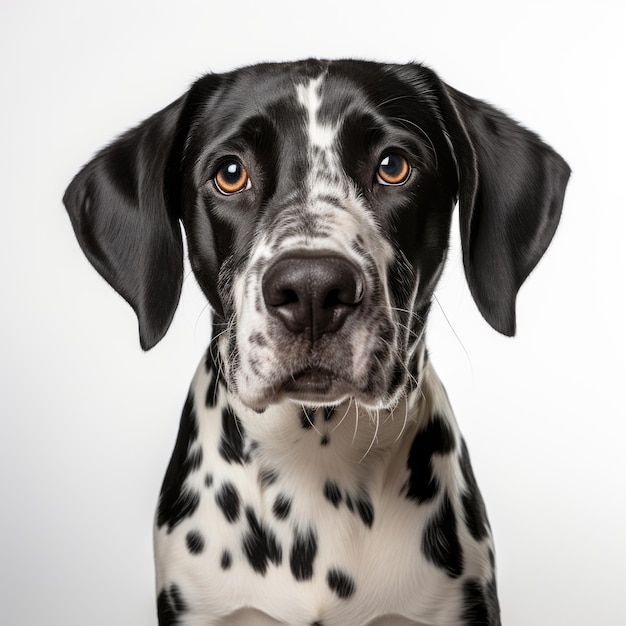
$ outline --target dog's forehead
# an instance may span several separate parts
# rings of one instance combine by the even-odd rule
[[[207,116],[211,120],[213,130],[228,135],[230,131],[236,132],[252,119],[265,118],[284,134],[305,127],[319,131],[320,127],[315,128],[313,122],[319,122],[325,127],[338,126],[353,111],[376,113],[390,95],[399,91],[407,91],[411,88],[389,68],[376,63],[354,62],[308,62],[259,65],[242,69],[224,76],[218,91],[208,103]],[[311,135],[313,142],[321,147],[328,147],[331,136],[322,134]]]
[[[324,97],[333,100],[335,108],[345,108],[356,98],[367,101],[370,85],[377,84],[386,77],[391,77],[392,71],[381,64],[376,63],[331,61],[327,62],[308,62],[268,64],[255,66],[238,70],[229,75],[227,83],[239,96],[243,95],[264,107],[270,106],[273,101],[285,100],[294,102],[293,97],[297,94],[296,101],[300,102],[301,86],[312,87],[319,95],[323,92]]]

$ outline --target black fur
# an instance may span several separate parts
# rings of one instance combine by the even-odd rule
[[[193,452],[190,450],[198,435],[196,416],[191,396],[189,396],[184,407],[176,443],[162,486],[157,513],[157,526],[167,525],[170,530],[195,511],[199,503],[200,495],[196,492],[188,489],[183,486],[189,473],[198,467],[198,451]]]
[[[439,486],[431,466],[431,459],[434,454],[440,455],[450,453],[454,448],[454,438],[446,422],[439,415],[434,415],[424,429],[418,433],[413,442],[407,461],[407,467],[410,473],[406,486],[407,497],[419,503],[428,502],[436,496],[439,490]]]

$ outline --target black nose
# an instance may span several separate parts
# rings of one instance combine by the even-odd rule
[[[361,272],[348,260],[340,256],[325,254],[314,254],[308,251],[283,256],[271,265],[264,274],[262,285],[262,291],[265,303],[270,314],[278,318],[292,333],[309,335],[309,339],[314,342],[323,334],[335,332],[340,329],[347,317],[357,309],[363,298],[364,282]]]

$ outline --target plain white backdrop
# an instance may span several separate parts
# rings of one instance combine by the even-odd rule
[[[61,201],[66,184],[99,147],[179,96],[201,74],[266,60],[291,60],[303,57],[352,57],[399,62],[422,60],[458,89],[491,102],[540,134],[564,156],[573,169],[560,228],[547,254],[518,297],[518,336],[502,338],[481,319],[464,282],[457,234],[433,312],[427,341],[467,439],[496,540],[503,623],[509,626],[623,626],[626,622],[626,533],[625,262],[626,92],[625,10],[622,2],[529,1],[354,2],[223,2],[133,0],[85,1],[3,0],[0,6],[0,178],[1,182],[0,307],[0,624],[8,626],[134,626],[155,624],[151,531],[153,511],[191,376],[208,341],[210,315],[191,275],[186,278],[181,303],[168,336],[150,353],[140,351],[133,311],[96,273],[79,250]]]

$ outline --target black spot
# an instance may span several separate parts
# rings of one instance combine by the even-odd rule
[[[262,360],[252,357],[248,357],[248,362],[252,371],[256,376],[260,377],[263,375],[262,370]]]
[[[216,493],[215,498],[217,504],[222,511],[227,521],[232,523],[238,521],[240,510],[240,498],[237,490],[233,484],[229,482],[225,482],[219,492]]]
[[[431,463],[432,455],[437,454],[441,455],[451,452],[455,446],[454,436],[446,421],[439,414],[434,414],[426,427],[417,434],[412,444],[407,461],[407,466],[410,473],[408,480],[404,487],[408,498],[420,503],[430,502],[439,492],[439,484],[433,473]]]
[[[324,495],[337,509],[342,499],[342,495],[340,490],[337,484],[333,481],[327,480],[324,486]]]
[[[462,441],[461,448],[461,467],[466,486],[462,496],[462,500],[465,523],[472,536],[476,541],[480,541],[487,537],[489,525],[488,523],[485,505],[479,490],[470,462],[468,450],[465,441]]]
[[[346,495],[346,503],[347,507],[350,512],[354,513],[355,510],[354,505],[352,498],[348,495]]]
[[[329,443],[329,437],[326,433],[321,439],[320,444],[323,446],[327,446]]]
[[[259,474],[259,479],[262,487],[266,487],[270,486],[276,482],[278,478],[278,474],[275,470],[266,468],[261,470]]]
[[[177,626],[182,623],[180,620],[181,615],[188,611],[188,607],[183,599],[179,589],[177,585],[173,584],[168,588],[162,590],[158,596],[157,603],[158,622],[160,626]]]
[[[315,409],[309,409],[303,406],[300,411],[300,419],[302,428],[307,430],[313,428],[315,417]]]
[[[294,535],[294,539],[290,555],[290,567],[294,578],[298,581],[308,580],[312,578],[313,574],[313,565],[317,552],[317,542],[315,532],[309,528],[303,535],[296,531]]]
[[[174,504],[168,512],[160,505],[159,510],[157,524],[159,528],[166,524],[168,525],[168,533],[182,521],[193,514],[199,505],[200,498],[199,494],[186,488],[182,488]]]
[[[207,488],[211,488],[213,484],[213,478],[212,474],[208,473],[207,473],[205,477],[205,485]]]
[[[462,549],[457,532],[457,520],[448,495],[444,494],[440,508],[435,515],[431,516],[426,525],[422,539],[422,550],[425,556],[436,565],[444,569],[451,578],[458,578],[463,572],[464,558]]]
[[[329,407],[325,407],[324,410],[324,419],[326,422],[330,421],[334,417],[335,411],[335,407],[331,406]]]
[[[245,450],[243,459],[246,464],[250,463],[255,453],[259,446],[258,442],[251,441],[248,446],[247,450]]]
[[[219,451],[223,459],[230,463],[236,463],[243,464],[244,460],[244,430],[239,420],[230,407],[225,407],[222,411],[222,435],[220,440]]]
[[[254,571],[261,574],[265,574],[270,561],[276,565],[280,564],[282,560],[282,551],[276,540],[274,533],[261,524],[252,509],[248,507],[246,510],[246,516],[249,528],[242,541],[242,548],[250,564]]]
[[[280,520],[283,520],[287,518],[289,514],[291,506],[291,499],[284,494],[279,494],[274,503],[273,508],[273,512],[276,518]]]
[[[267,341],[265,337],[262,333],[257,332],[251,334],[248,339],[250,344],[256,346],[263,347],[267,345]]]
[[[344,201],[337,195],[333,195],[329,193],[322,193],[315,198],[319,203],[323,203],[330,204],[333,208],[342,209],[344,208]]]
[[[222,553],[220,565],[223,570],[229,570],[232,564],[232,557],[229,551],[225,549]]]
[[[199,531],[193,530],[195,531],[189,531],[186,536],[186,544],[189,551],[192,555],[197,555],[203,552],[205,545],[205,541],[202,535]]]
[[[328,571],[327,578],[327,583],[331,590],[335,592],[340,599],[346,599],[352,596],[355,591],[355,584],[352,578],[343,572],[337,569],[332,569]]]
[[[200,468],[202,463],[203,455],[202,448],[197,447],[194,451],[190,451],[187,459],[187,463],[189,468],[189,472],[193,472]]]
[[[476,579],[469,579],[463,583],[463,612],[461,617],[464,625],[473,626],[484,625],[491,626],[500,626],[500,612],[495,581],[493,579],[485,585]]]
[[[202,452],[199,448],[191,452],[192,447],[198,437],[198,426],[191,393],[187,399],[182,413],[177,440],[164,479],[160,494],[157,515],[157,524],[159,528],[167,524],[169,532],[184,519],[194,513],[200,501],[199,493],[185,487],[185,481],[191,472],[197,470],[202,460]]]
[[[173,584],[170,587],[170,598],[172,602],[172,605],[177,612],[180,613],[186,612],[188,609],[185,602],[182,597],[181,593],[177,585]]]
[[[374,519],[374,515],[373,506],[369,498],[366,494],[362,494],[355,502],[356,511],[361,518],[365,525],[371,528],[373,524]]]

